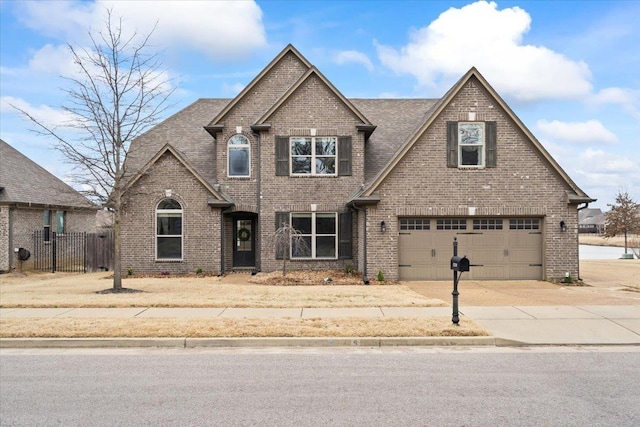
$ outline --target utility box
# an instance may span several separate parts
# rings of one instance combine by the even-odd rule
[[[466,272],[470,271],[470,263],[469,259],[465,256],[461,257],[457,256],[453,256],[451,259],[451,264],[450,266],[451,270],[461,272]]]

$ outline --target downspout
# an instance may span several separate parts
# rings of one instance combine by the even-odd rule
[[[257,221],[256,226],[258,233],[256,233],[256,249],[256,262],[255,271],[261,271],[261,255],[262,251],[261,240],[261,228],[260,224],[262,219],[261,216],[261,137],[260,132],[257,132],[252,129],[252,134],[256,137],[257,141],[257,188]]]
[[[366,208],[359,208],[355,202],[352,207],[357,211],[363,213],[364,232],[363,235],[363,266],[362,270],[363,274],[363,280],[364,284],[369,284],[369,280],[367,276],[367,238],[366,240],[367,232],[367,221]]]

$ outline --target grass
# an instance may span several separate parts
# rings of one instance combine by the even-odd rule
[[[471,320],[462,320],[458,326],[453,325],[449,317],[418,318],[408,317],[389,318],[363,318],[297,319],[290,318],[268,319],[172,318],[83,319],[57,318],[0,318],[0,338],[31,338],[35,337],[50,338],[120,337],[128,338],[151,337],[371,337],[476,336],[486,336],[490,334]]]
[[[337,280],[328,286],[293,286],[289,278],[283,287],[248,283],[250,276],[206,277],[128,278],[123,281],[123,286],[143,291],[138,293],[114,294],[96,294],[112,285],[108,273],[76,274],[56,273],[0,274],[0,308],[39,307],[239,307],[274,308],[306,307],[310,308],[345,307],[378,307],[383,306],[406,307],[448,306],[443,300],[427,298],[403,285],[375,284],[368,286],[361,284],[336,285]],[[454,326],[449,317],[419,318],[410,317],[301,319],[297,318],[263,319],[191,318],[18,318],[5,317],[0,319],[0,338],[59,337],[72,338],[87,337],[371,337],[470,336],[485,336],[490,334],[471,320],[463,320],[459,326]]]
[[[302,307],[318,308],[335,307],[368,307],[391,306],[406,307],[447,306],[443,301],[424,297],[403,285],[390,286],[386,285],[296,286],[268,286],[247,283],[250,276],[209,277],[129,278],[123,280],[123,286],[140,290],[140,293],[102,294],[95,293],[113,286],[108,273],[76,274],[54,273],[32,273],[25,276],[0,275],[0,308],[29,307],[234,307],[279,308]]]

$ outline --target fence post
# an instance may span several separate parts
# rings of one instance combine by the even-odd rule
[[[51,241],[52,249],[52,272],[55,273],[56,271],[57,251],[57,234],[56,232],[52,232],[52,243]]]
[[[87,234],[85,231],[83,234],[83,273],[87,273]]]

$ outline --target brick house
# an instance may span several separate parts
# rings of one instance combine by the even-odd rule
[[[37,230],[43,230],[43,239],[48,240],[53,232],[60,233],[80,231],[91,232],[95,230],[96,212],[98,208],[65,183],[41,167],[4,141],[0,139],[0,272],[10,271],[15,268],[19,261],[14,248],[24,248],[32,252],[34,243],[33,233]],[[30,269],[33,261],[33,256],[22,265],[22,269]]]
[[[277,227],[286,221],[302,232],[309,248],[291,252],[290,269],[353,268],[373,277],[380,271],[387,278],[407,280],[449,280],[453,237],[457,238],[460,253],[483,267],[473,267],[468,277],[476,279],[551,279],[578,274],[577,210],[593,201],[574,183],[475,68],[470,69],[441,99],[348,99],[290,44],[233,99],[200,99],[158,125],[133,142],[125,164],[132,177],[127,186],[127,202],[123,222],[123,268],[141,272],[174,272],[250,270],[274,271],[283,263],[270,242]]]

